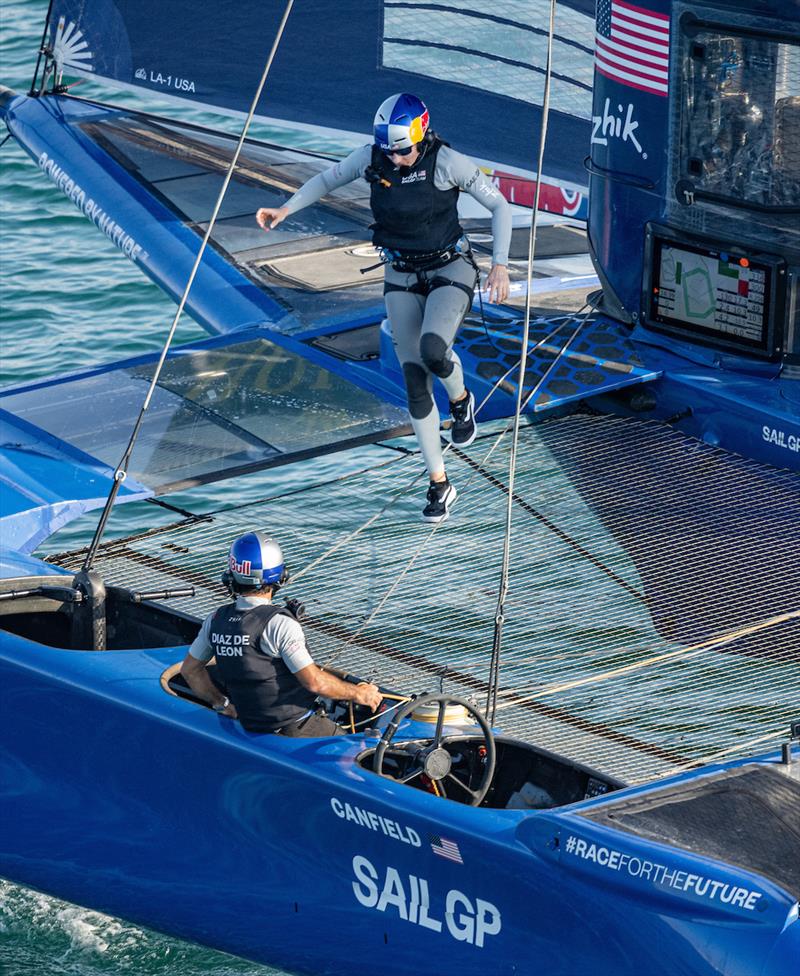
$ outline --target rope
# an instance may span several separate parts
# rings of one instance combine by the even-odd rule
[[[405,577],[429,543],[443,522],[434,525],[372,611],[351,635],[332,660],[326,662],[325,667],[331,669],[348,648],[362,633],[383,607]],[[398,492],[376,513],[354,530],[330,547],[293,577],[294,581],[317,566],[375,522],[421,479],[425,472],[420,472],[411,482]],[[517,423],[520,409],[524,409],[539,389],[577,333],[592,310],[588,307],[577,327],[559,352],[558,356],[541,377],[520,407],[519,395],[516,418]],[[511,428],[509,423],[500,433],[464,486],[464,491],[469,487]],[[476,416],[506,378],[517,367],[515,363],[495,383],[475,411]],[[563,322],[535,344],[534,350],[551,339],[564,326]],[[452,446],[449,442],[442,451],[445,455]],[[524,353],[519,363],[525,359]],[[524,378],[524,368],[520,376]]]
[[[497,689],[499,682],[501,643],[509,576],[512,528],[513,502],[520,420],[523,396],[523,388],[527,359],[527,350],[530,322],[532,270],[535,251],[538,209],[548,122],[556,0],[551,0],[546,64],[535,187],[528,244],[528,259],[524,326],[516,407],[509,464],[508,495],[502,566],[495,617],[495,622],[486,713],[489,723],[493,725],[496,708]],[[537,386],[541,385],[549,369]],[[554,366],[561,354],[550,367]]]
[[[633,663],[583,678],[549,685],[533,695],[515,698],[514,706],[524,702],[594,684],[637,671],[665,661],[678,658],[685,659],[702,653],[708,650],[724,647],[742,638],[796,619],[800,619],[800,609],[777,615],[762,621],[713,637],[706,641],[673,651],[661,653]]]
[[[695,758],[688,762],[677,765],[672,769],[660,775],[663,777],[673,776],[685,771],[709,765],[731,755],[746,756],[751,756],[755,747],[764,745],[785,734],[785,722],[782,727],[744,742],[738,741],[736,744],[710,754]]]
[[[520,428],[516,492],[648,597],[645,604],[561,538],[517,510],[497,715],[505,734],[567,756],[628,782],[644,782],[709,754],[761,736],[771,749],[780,716],[792,713],[800,684],[800,618],[790,619],[684,657],[655,658],[799,609],[800,541],[785,526],[800,523],[800,477],[737,458],[657,424],[618,417],[576,414]],[[364,633],[346,651],[339,667],[394,689],[437,690],[446,664],[445,690],[477,696],[485,704],[497,581],[500,571],[506,498],[481,474],[467,490],[465,511],[438,533]],[[143,590],[192,582],[198,595],[179,604],[179,610],[202,617],[220,604],[219,555],[244,523],[266,524],[292,548],[299,569],[373,513],[413,472],[382,464],[376,471],[304,492],[220,514],[214,522],[189,521],[160,533],[103,546],[95,564],[112,583]],[[309,642],[318,664],[331,659],[380,598],[432,526],[408,524],[410,498],[299,583],[320,604],[309,619]],[[506,482],[509,440],[506,435],[486,467]],[[477,462],[510,420],[509,416],[466,452]],[[595,683],[583,680],[648,659],[649,665]],[[470,473],[451,451],[448,460],[460,488]],[[318,511],[341,511],[341,523],[302,517]],[[549,363],[577,323],[551,348]],[[558,600],[532,600],[531,594],[555,594]],[[570,481],[556,472],[565,460]],[[66,568],[81,567],[82,552]]]
[[[288,0],[285,9],[235,150],[216,201],[214,209],[163,347],[146,396],[125,451],[114,473],[112,486],[82,568],[85,573],[90,569],[120,487],[127,475],[127,467],[172,341],[217,218],[242,149],[287,22],[294,0]]]

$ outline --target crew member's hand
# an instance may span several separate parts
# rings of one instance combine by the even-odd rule
[[[484,290],[487,294],[489,301],[493,303],[502,303],[508,298],[510,285],[508,272],[506,267],[502,265],[493,265],[487,278]]]
[[[225,708],[218,712],[218,714],[234,719],[238,718],[238,714],[234,705],[231,701]]]
[[[361,682],[356,686],[353,699],[356,703],[370,707],[373,712],[377,710],[380,705],[382,700],[382,696],[378,687],[372,683]]]
[[[268,231],[274,228],[288,217],[288,208],[284,206],[279,208],[260,208],[256,213],[256,221],[263,230]]]

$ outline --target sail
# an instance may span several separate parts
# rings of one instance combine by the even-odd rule
[[[498,165],[498,178],[509,178],[503,167],[529,172],[534,169],[543,98],[549,22],[549,0],[495,2],[424,3],[419,0],[344,0],[337,2],[298,0],[290,15],[257,112],[260,118],[362,135],[370,134],[374,110],[383,98],[396,91],[417,91],[428,104],[434,126],[461,152]],[[82,76],[192,101],[233,113],[248,111],[285,7],[284,0],[214,0],[54,0],[48,34],[58,71],[66,76]],[[583,161],[588,152],[593,72],[594,0],[560,0],[556,20],[545,175],[571,192],[586,185]]]
[[[42,542],[59,529],[84,513],[103,505],[112,485],[113,469],[87,453],[54,437],[42,428],[0,408],[0,566],[21,568],[18,556],[32,553]],[[153,491],[131,477],[119,488],[118,503],[137,501],[151,496]],[[39,569],[33,563],[24,565],[23,575],[40,575]]]

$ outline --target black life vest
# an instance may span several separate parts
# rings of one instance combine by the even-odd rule
[[[267,655],[260,648],[260,637],[268,621],[275,615],[288,612],[282,607],[270,604],[245,610],[238,609],[235,604],[228,604],[215,611],[209,626],[209,639],[215,655],[220,677],[245,729],[252,732],[272,732],[299,718],[313,706],[316,697],[298,681],[281,658]]]
[[[413,166],[396,168],[377,146],[373,146],[370,170],[367,175],[371,183],[370,203],[375,222],[371,226],[374,245],[403,254],[428,254],[444,251],[456,243],[463,234],[458,218],[457,207],[459,189],[455,187],[445,190],[438,190],[433,182],[439,150],[445,144],[435,135]]]

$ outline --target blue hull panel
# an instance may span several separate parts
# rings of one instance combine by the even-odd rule
[[[13,829],[4,830],[0,842],[0,876],[155,929],[299,972],[354,975],[458,972],[467,976],[511,974],[636,974],[656,971],[665,958],[672,974],[762,973],[766,976],[793,976],[800,935],[793,898],[767,880],[739,869],[610,829],[577,816],[590,800],[561,810],[533,813],[468,808],[383,780],[355,765],[355,757],[375,739],[295,740],[245,734],[237,724],[162,692],[157,678],[169,664],[181,659],[185,649],[97,653],[56,650],[4,634],[0,642],[0,670],[8,731],[0,756],[3,807],[13,812]],[[676,873],[717,879],[719,893],[742,889],[733,905],[675,883]],[[443,835],[458,846],[457,860],[437,856],[431,841]]]

